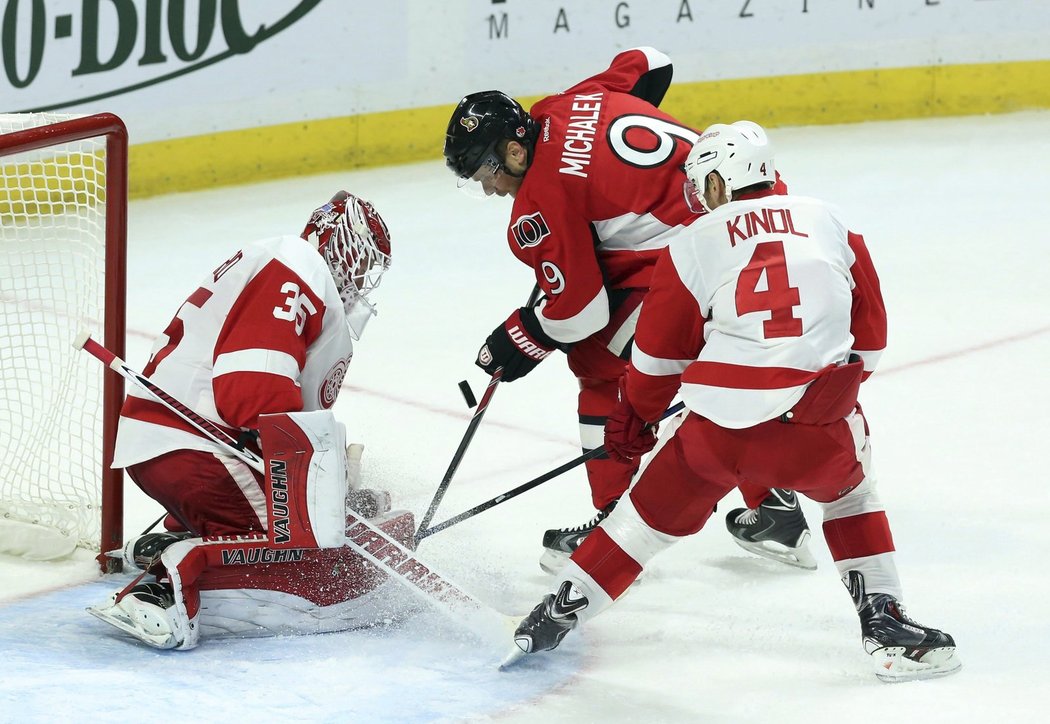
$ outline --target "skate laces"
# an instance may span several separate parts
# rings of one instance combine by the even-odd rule
[[[918,622],[908,614],[905,605],[894,599],[891,605],[892,605],[897,614],[899,620],[923,629],[927,629],[930,628]]]
[[[756,509],[746,509],[738,515],[735,521],[736,525],[753,525],[759,520],[759,511]]]
[[[570,533],[582,532],[596,527],[605,517],[604,511],[599,511],[591,520],[586,523],[570,528],[561,529],[563,532]]]
[[[587,531],[596,527],[600,522],[606,518],[615,506],[615,502],[603,509],[598,511],[594,517],[586,523],[570,528],[564,528],[558,530],[561,534],[577,533]]]

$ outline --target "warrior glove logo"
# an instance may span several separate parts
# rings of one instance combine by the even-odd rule
[[[536,344],[521,327],[515,325],[507,329],[507,333],[511,340],[515,344],[522,354],[530,358],[540,361],[546,358],[552,351],[545,349]],[[483,350],[483,354],[487,349],[487,345]]]
[[[540,211],[532,214],[521,216],[514,223],[511,230],[515,240],[522,249],[536,246],[541,243],[543,239],[550,235],[550,230]]]

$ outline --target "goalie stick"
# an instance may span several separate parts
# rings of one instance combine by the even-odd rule
[[[346,545],[393,578],[401,581],[415,594],[430,604],[444,604],[438,607],[448,614],[468,614],[477,625],[499,631],[506,627],[507,617],[479,601],[419,559],[415,554],[365,519],[358,517],[348,508],[347,519]],[[128,366],[125,362],[82,331],[75,340],[74,347],[85,351],[119,374],[145,391],[212,440],[259,472],[265,474],[265,467],[261,457],[239,445],[233,437],[171,396],[145,376]]]

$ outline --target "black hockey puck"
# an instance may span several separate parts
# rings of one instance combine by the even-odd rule
[[[473,393],[467,380],[464,380],[459,383],[459,387],[466,403],[470,409],[477,406],[477,401]]]

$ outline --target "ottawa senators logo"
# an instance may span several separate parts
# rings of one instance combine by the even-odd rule
[[[466,128],[468,133],[472,132],[478,127],[479,123],[478,119],[474,116],[465,116],[460,119],[459,123]]]
[[[515,240],[521,248],[533,247],[541,243],[543,239],[550,235],[549,228],[540,211],[532,214],[521,216],[514,223],[511,230]]]
[[[346,371],[349,360],[339,360],[326,375],[320,387],[318,395],[318,403],[322,409],[327,409],[331,408],[337,397],[346,373]]]

